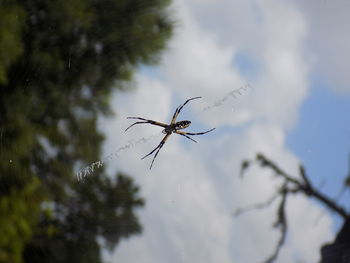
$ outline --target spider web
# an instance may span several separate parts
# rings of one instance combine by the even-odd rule
[[[162,133],[160,132],[154,134],[147,137],[140,137],[142,138],[128,140],[128,143],[118,148],[115,152],[111,153],[105,157],[100,160],[94,162],[84,167],[77,172],[76,173],[77,180],[79,181],[83,180],[86,176],[91,175],[95,170],[100,168],[104,166],[107,163],[112,160],[119,158],[121,153],[124,153],[137,146],[138,145],[143,144],[157,137]]]

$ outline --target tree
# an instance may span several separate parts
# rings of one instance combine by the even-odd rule
[[[129,177],[120,173],[113,179],[108,178],[103,168],[83,182],[78,182],[74,176],[75,170],[100,158],[103,136],[97,129],[97,119],[99,115],[111,116],[109,98],[113,89],[125,89],[132,78],[132,73],[140,63],[150,64],[158,62],[172,31],[173,23],[167,12],[168,0],[75,0],[69,1],[51,0],[5,0],[0,2],[0,188],[0,262],[100,262],[100,239],[111,250],[121,239],[140,232],[141,227],[134,213],[135,209],[143,206],[144,202],[138,195],[138,188]]]
[[[273,225],[275,227],[280,229],[281,235],[274,251],[264,262],[271,263],[277,259],[279,252],[285,241],[288,229],[286,209],[287,200],[290,195],[300,194],[316,200],[321,203],[333,213],[343,218],[344,224],[339,232],[335,241],[333,244],[323,246],[321,253],[322,258],[321,263],[344,263],[349,262],[350,258],[350,214],[334,200],[331,199],[313,186],[308,177],[303,166],[299,165],[299,176],[294,176],[290,175],[284,171],[277,165],[262,154],[257,154],[256,159],[243,161],[241,167],[241,174],[242,176],[253,163],[257,163],[263,168],[267,168],[274,172],[274,174],[282,179],[282,181],[276,192],[272,197],[265,202],[254,205],[250,207],[238,209],[235,214],[238,215],[252,209],[263,209],[269,206],[279,198],[279,205],[276,214],[277,219]],[[344,187],[349,187],[350,177],[346,177]]]

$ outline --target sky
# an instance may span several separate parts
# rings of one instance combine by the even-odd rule
[[[350,2],[343,0],[310,0],[306,1],[258,0],[174,0],[168,12],[177,20],[175,31],[160,64],[154,67],[141,66],[135,75],[133,91],[115,93],[111,100],[116,115],[112,118],[100,119],[99,128],[105,133],[104,156],[108,156],[107,171],[112,174],[119,170],[132,176],[141,189],[139,194],[146,200],[146,207],[137,211],[144,233],[121,242],[111,254],[104,254],[108,262],[175,262],[260,262],[270,256],[279,238],[279,231],[273,227],[277,203],[267,209],[248,212],[238,217],[233,215],[236,209],[258,203],[271,197],[280,181],[274,180],[270,171],[256,166],[250,167],[243,180],[239,175],[241,162],[246,159],[253,159],[257,153],[263,153],[291,175],[298,177],[298,165],[303,163],[313,184],[334,199],[341,190],[343,181],[349,170],[350,134],[350,117],[346,114],[350,109],[350,79],[347,64],[350,59],[350,36],[348,32]],[[342,222],[318,203],[301,196],[293,196],[287,203],[288,229],[287,240],[280,253],[277,262],[317,262],[320,258],[320,247],[333,239]],[[149,169],[153,156],[140,159],[156,147],[163,137],[160,127],[149,125],[135,125],[125,133],[124,129],[133,123],[126,116],[137,116],[168,123],[175,109],[187,99],[199,96],[203,98],[189,102],[180,113],[178,120],[191,120],[192,125],[184,131],[199,132],[216,127],[215,131],[195,138],[198,144],[175,134],[171,136],[159,153],[151,171]],[[345,206],[350,194],[346,192],[338,202]],[[126,145],[125,150],[117,150]]]

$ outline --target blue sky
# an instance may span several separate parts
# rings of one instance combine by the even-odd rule
[[[238,218],[231,216],[235,210],[268,199],[276,190],[279,181],[271,179],[270,171],[253,166],[243,181],[238,176],[242,160],[254,158],[257,152],[262,152],[290,174],[298,175],[298,164],[303,163],[315,187],[323,183],[322,191],[334,198],[338,193],[348,168],[350,130],[348,113],[350,108],[350,76],[347,70],[350,59],[350,38],[346,21],[350,22],[348,1],[337,0],[320,4],[320,0],[296,1],[266,0],[262,1],[232,0],[207,1],[197,0],[174,0],[170,10],[178,22],[174,36],[164,54],[161,64],[154,68],[141,67],[135,76],[135,91],[116,94],[113,98],[113,106],[118,115],[114,119],[101,122],[101,128],[106,134],[105,153],[106,157],[131,140],[158,134],[155,138],[125,151],[108,163],[108,171],[122,171],[132,175],[139,186],[147,204],[139,213],[144,229],[143,234],[121,243],[108,259],[113,262],[169,262],[213,262],[232,263],[259,262],[268,257],[278,239],[278,230],[270,228],[275,218],[276,206],[264,211],[252,212]],[[326,213],[318,224],[314,224],[325,211],[320,205],[304,197],[295,196],[288,201],[289,235],[277,262],[294,263],[296,259],[306,262],[318,262],[322,245],[333,240],[341,221]],[[217,127],[212,133],[196,137],[199,143],[194,143],[181,136],[172,135],[161,150],[150,171],[149,167],[152,157],[139,160],[156,146],[162,138],[161,129],[150,125],[136,125],[125,134],[124,129],[131,124],[126,116],[138,116],[168,122],[176,107],[187,99],[197,96],[203,97],[187,104],[178,119],[190,119],[193,124],[187,130],[195,132]],[[252,91],[225,101],[222,105],[203,112],[203,107],[224,98],[228,92],[240,88],[248,83],[252,86]],[[344,205],[350,194],[346,194],[341,201]]]
[[[238,51],[234,58],[233,65],[233,66],[237,67],[242,75],[246,76],[248,79],[253,80],[257,78],[259,73],[259,66],[257,62],[250,56],[249,57],[249,53],[242,51]]]
[[[339,198],[339,203],[346,208],[350,208],[347,201],[349,197],[349,190],[342,193],[344,177],[350,173],[350,169],[349,161],[350,153],[350,96],[343,93],[334,91],[331,87],[332,84],[319,74],[316,73],[312,75],[309,93],[299,110],[298,120],[295,127],[288,133],[286,144],[290,150],[298,156],[314,186],[333,199]],[[256,80],[259,76],[259,67],[257,62],[245,52],[242,51],[237,53],[234,59],[234,66],[238,68],[239,72],[251,80]],[[333,214],[335,221],[335,232],[341,226],[342,220]]]
[[[349,173],[350,137],[350,97],[337,93],[328,88],[326,84],[315,81],[306,100],[300,109],[299,120],[296,128],[288,134],[287,141],[288,147],[298,156],[305,167],[308,175],[311,179],[315,187],[320,186],[322,191],[332,198],[336,198],[342,190],[344,178]],[[348,199],[350,194],[347,190],[341,197],[339,203],[349,210]],[[335,229],[339,228],[342,221],[335,217],[336,222]]]
[[[313,87],[309,96],[301,108],[299,120],[297,127],[288,135],[288,145],[300,158],[304,163],[310,177],[316,185],[325,179],[326,183],[323,187],[324,191],[330,193],[333,197],[337,195],[345,176],[349,173],[350,131],[350,98],[342,95],[336,94],[330,90],[323,87]]]
[[[349,195],[348,189],[342,193],[344,177],[350,173],[349,159],[350,155],[350,96],[341,92],[336,92],[331,86],[332,84],[319,74],[315,73],[312,76],[309,93],[300,108],[296,125],[292,130],[288,132],[286,144],[289,149],[298,156],[314,186],[333,199],[339,198],[339,204],[349,209],[348,201]],[[246,52],[240,51],[235,56],[233,65],[238,68],[240,73],[253,81],[259,78],[260,71],[258,63]],[[337,231],[342,224],[342,220],[335,215],[330,213],[334,217],[335,223],[334,230]]]

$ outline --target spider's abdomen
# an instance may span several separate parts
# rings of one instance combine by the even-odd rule
[[[176,123],[175,124],[175,130],[178,130],[186,128],[189,126],[190,126],[191,122],[192,121],[185,120],[184,121],[180,121]]]

